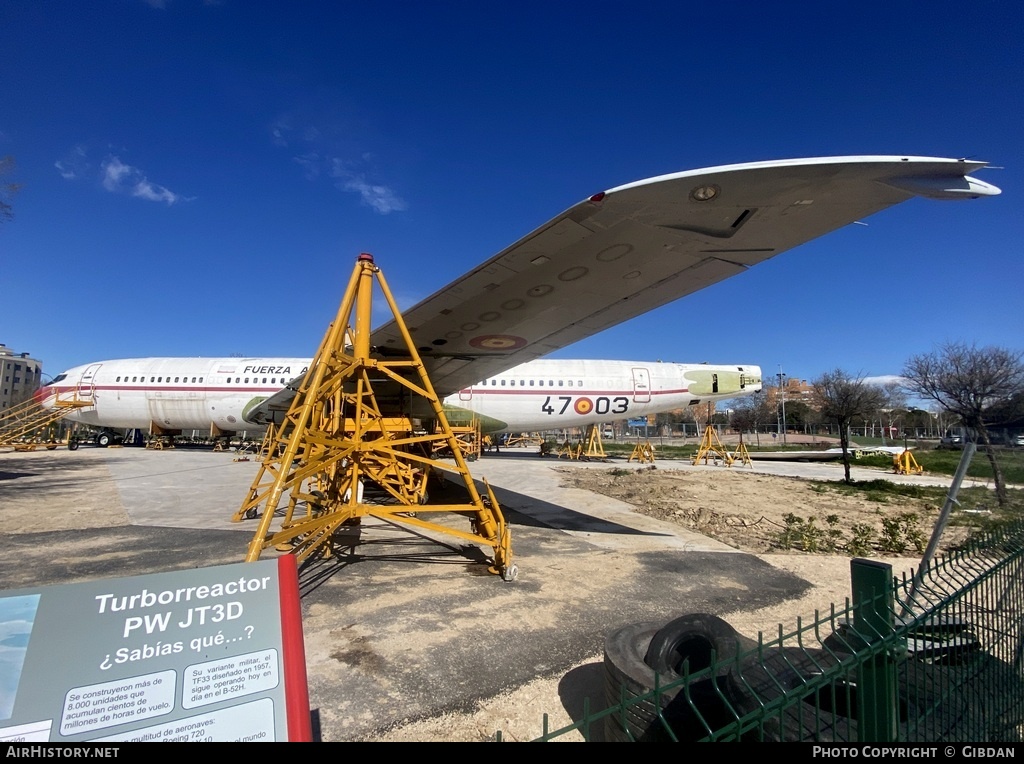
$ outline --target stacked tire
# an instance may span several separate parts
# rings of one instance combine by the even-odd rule
[[[605,693],[608,707],[618,709],[606,717],[605,740],[612,741],[658,742],[698,740],[736,720],[736,713],[744,714],[752,699],[732,670],[739,655],[755,645],[752,641],[741,636],[726,621],[709,614],[690,614],[665,624],[646,622],[627,625],[610,634],[605,641]],[[683,676],[710,667],[713,661],[719,669],[703,679],[660,692],[661,688],[677,684]]]

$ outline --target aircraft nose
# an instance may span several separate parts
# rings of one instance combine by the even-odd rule
[[[41,405],[45,405],[48,400],[55,394],[49,385],[38,388],[33,394],[33,399],[36,404]]]

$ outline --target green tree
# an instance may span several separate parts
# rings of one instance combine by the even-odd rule
[[[906,363],[903,370],[905,385],[912,393],[935,402],[947,411],[959,417],[965,427],[972,431],[986,454],[992,467],[997,498],[1001,507],[1006,504],[1007,496],[1005,481],[998,461],[995,457],[988,428],[989,415],[1008,405],[1024,391],[1024,364],[1021,353],[998,347],[979,347],[962,343],[946,343],[934,352],[913,356]]]
[[[815,399],[823,418],[833,421],[838,425],[845,475],[845,481],[848,485],[853,482],[850,475],[849,428],[852,421],[865,415],[874,413],[881,407],[884,400],[884,391],[877,387],[866,383],[863,376],[854,377],[839,368],[824,374],[812,383]]]

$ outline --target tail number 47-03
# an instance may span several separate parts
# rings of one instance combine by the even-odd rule
[[[629,399],[623,395],[612,398],[601,396],[592,399],[588,397],[579,397],[574,400],[572,396],[558,396],[554,398],[547,396],[540,409],[548,415],[559,414],[565,414],[571,403],[576,414],[584,415],[594,413],[601,415],[608,414],[623,414],[628,411]]]

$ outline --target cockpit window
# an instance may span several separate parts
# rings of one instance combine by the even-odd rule
[[[62,373],[54,377],[50,384],[55,384],[60,382],[67,378],[67,373]]]

